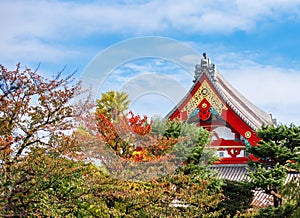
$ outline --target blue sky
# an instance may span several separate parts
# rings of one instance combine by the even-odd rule
[[[67,64],[66,73],[76,71],[78,79],[85,79],[85,72],[89,65],[96,56],[126,40],[150,36],[170,38],[182,43],[199,53],[206,52],[221,74],[244,95],[255,104],[265,111],[272,113],[279,122],[288,124],[292,122],[300,125],[300,36],[300,0],[263,0],[257,1],[235,0],[230,1],[222,0],[203,1],[199,0],[190,0],[186,1],[174,0],[159,1],[159,0],[81,1],[30,0],[26,1],[2,0],[0,4],[1,11],[0,18],[0,26],[1,30],[0,39],[0,63],[11,70],[20,61],[22,65],[35,69],[41,62],[40,73],[47,75],[51,75],[61,70]],[[165,115],[184,94],[187,89],[192,85],[193,75],[193,67],[199,60],[196,55],[184,55],[183,60],[190,65],[185,69],[175,61],[157,57],[144,57],[120,63],[108,74],[98,90],[99,93],[110,89],[125,90],[133,94],[131,108],[137,113],[152,115],[156,114]],[[145,50],[152,49],[150,44],[139,45]],[[170,53],[175,54],[177,49],[171,49]]]

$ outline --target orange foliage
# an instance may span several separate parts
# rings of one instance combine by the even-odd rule
[[[104,143],[116,151],[122,158],[136,162],[145,162],[157,159],[166,154],[169,149],[179,141],[177,139],[169,138],[163,136],[159,136],[151,134],[152,126],[152,120],[148,123],[148,116],[143,116],[135,115],[130,110],[128,117],[122,114],[117,121],[113,123],[101,113],[96,113],[97,126],[100,136]]]

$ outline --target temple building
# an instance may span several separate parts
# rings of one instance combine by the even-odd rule
[[[210,169],[214,170],[220,178],[235,181],[250,181],[246,163],[251,160],[255,160],[255,157],[247,152],[249,146],[256,146],[260,140],[255,131],[264,125],[276,125],[276,120],[272,118],[272,115],[267,113],[260,109],[248,100],[223,78],[217,70],[215,64],[211,63],[204,52],[200,64],[195,65],[195,76],[194,83],[188,92],[184,97],[167,115],[170,120],[178,118],[186,122],[193,123],[210,131],[212,136],[212,141],[210,145],[217,153],[220,158],[218,162],[211,166]],[[256,207],[265,207],[273,204],[273,200],[272,196],[265,193],[261,190],[254,190],[254,198],[251,204]],[[286,179],[285,183],[292,180],[295,176],[299,178],[300,174],[294,174],[288,173]]]
[[[264,112],[248,100],[224,79],[217,70],[215,64],[211,63],[204,52],[200,64],[195,65],[195,76],[194,83],[191,88],[182,100],[168,113],[167,117],[171,120],[177,118],[190,123],[194,123],[212,132],[212,141],[211,146],[215,148],[220,160],[217,164],[246,164],[252,156],[247,153],[247,147],[256,145],[259,139],[255,131],[263,125],[271,125],[276,123],[271,114]]]

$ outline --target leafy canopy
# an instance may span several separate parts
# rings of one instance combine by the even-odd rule
[[[178,120],[170,121],[166,119],[151,119],[146,116],[134,115],[132,112],[126,113],[122,111],[115,116],[113,120],[106,116],[110,111],[99,112],[97,109],[94,118],[95,125],[92,130],[88,128],[91,125],[83,125],[83,129],[89,134],[82,134],[83,141],[87,142],[89,138],[93,146],[92,156],[98,158],[106,169],[109,175],[117,179],[122,186],[122,188],[115,187],[114,195],[110,197],[107,204],[110,209],[116,211],[112,214],[126,214],[126,216],[159,217],[163,214],[165,216],[215,216],[219,214],[220,210],[216,209],[217,205],[221,198],[220,187],[221,181],[216,178],[215,174],[206,168],[206,166],[210,160],[210,152],[205,149],[207,143],[209,138],[209,132],[192,124],[183,123]],[[206,154],[206,158],[203,158],[202,154]],[[102,103],[102,98],[97,101]],[[126,188],[129,183],[131,188]],[[119,179],[124,180],[121,183]],[[92,123],[91,119],[88,124]]]
[[[264,192],[273,196],[274,207],[278,207],[282,205],[282,191],[286,177],[288,171],[295,171],[295,166],[299,163],[300,157],[299,148],[300,150],[300,128],[293,124],[289,126],[285,125],[271,126],[264,126],[256,132],[261,139],[257,146],[253,146],[248,150],[260,161],[249,163],[253,170],[250,170],[249,175],[254,185],[259,189],[263,190]]]

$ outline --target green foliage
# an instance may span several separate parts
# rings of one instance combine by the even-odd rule
[[[166,120],[160,121],[154,119],[152,132],[157,134],[156,128],[161,129],[161,126],[157,127],[157,122],[164,126],[166,129],[163,131],[165,136],[171,137],[184,138],[185,140],[180,141],[173,146],[172,154],[175,154],[175,158],[179,159],[187,164],[200,167],[206,166],[213,163],[216,159],[215,155],[213,150],[210,150],[206,147],[209,142],[210,138],[210,134],[206,129],[197,127],[195,124],[191,124],[186,122],[182,122],[179,120],[171,120],[173,121]]]
[[[249,175],[254,186],[258,188],[262,188],[267,194],[271,194],[272,191],[276,192],[279,190],[281,190],[285,180],[286,176],[286,170],[284,166],[277,164],[272,168],[267,168],[263,166],[264,165],[260,163],[256,163],[254,164],[255,168],[255,171],[249,171]]]
[[[215,151],[208,148],[207,145],[209,143],[210,137],[210,133],[206,130],[203,128],[199,128],[198,126],[198,133],[196,138],[195,136],[196,141],[193,140],[192,143],[193,145],[192,150],[188,158],[187,159],[187,163],[191,163],[195,165],[209,165],[216,161],[218,159],[215,155]],[[186,125],[190,125],[192,124],[188,124]]]
[[[206,146],[210,139],[210,133],[203,128],[198,128],[195,124],[191,124],[186,122],[182,122],[179,120],[154,120],[152,132],[157,134],[159,129],[165,136],[169,137],[173,137],[184,138],[185,140],[180,141],[175,144],[170,154],[174,155],[175,161],[180,166],[176,172],[188,176],[196,181],[200,179],[206,180],[208,189],[212,193],[220,189],[222,182],[216,178],[215,173],[207,168],[212,163],[217,160],[217,159],[213,150],[209,150]]]
[[[228,217],[228,216],[232,217],[237,214],[241,213],[245,213],[247,209],[251,208],[251,203],[253,199],[253,190],[252,192],[253,187],[251,183],[246,182],[242,182],[226,180],[222,186],[223,193],[223,200],[219,203],[218,208],[223,209],[222,215],[219,217]]]
[[[172,120],[173,121],[167,119],[155,118],[153,121],[151,133],[155,135],[162,135],[168,138],[172,138],[187,137],[191,140],[194,140],[190,142],[193,143],[197,140],[199,129],[201,130],[199,131],[207,131],[202,128],[197,127],[195,124],[190,124],[176,119]],[[203,137],[203,144],[207,143],[207,137]]]
[[[172,149],[171,154],[174,155],[177,162],[180,163],[184,162],[188,164],[193,162],[193,165],[205,165],[210,164],[217,160],[213,150],[209,150],[206,146],[210,139],[210,133],[206,130],[204,128],[200,128],[194,124],[189,123],[180,121],[176,119],[171,121],[167,119],[161,119],[157,118],[153,120],[152,133],[157,136],[162,135],[168,138],[173,138],[177,139],[180,138],[185,140],[180,140],[176,143]]]
[[[85,217],[93,215],[88,206],[93,204],[94,198],[89,197],[94,194],[92,184],[88,182],[88,176],[97,173],[94,168],[86,164],[55,155],[47,154],[44,149],[37,148],[31,150],[26,157],[21,160],[18,165],[13,165],[10,170],[9,180],[1,177],[0,181],[3,186],[1,190],[2,195],[2,200],[0,204],[0,209],[1,216],[31,217],[71,217],[75,216],[80,217]]]
[[[257,132],[258,137],[262,139],[257,146],[252,146],[249,150],[253,155],[260,158],[264,160],[265,164],[274,165],[278,163],[281,165],[285,165],[288,161],[292,160],[299,161],[300,156],[298,152],[300,151],[300,128],[292,124],[289,126],[284,125],[272,126],[264,126],[260,129]]]
[[[290,218],[294,208],[289,205],[285,205],[276,208],[272,207],[268,207],[266,208],[260,209],[259,214],[258,214],[252,217],[256,218]]]
[[[258,144],[258,146],[253,146],[248,151],[261,160],[257,163],[249,163],[250,167],[249,175],[254,186],[265,191],[264,192],[273,196],[274,207],[280,207],[277,209],[273,209],[269,208],[261,211],[260,215],[264,217],[263,213],[269,214],[273,217],[272,212],[282,214],[283,207],[288,205],[281,206],[282,202],[282,197],[281,195],[285,178],[286,180],[287,171],[293,170],[299,162],[300,158],[299,147],[300,149],[300,128],[292,124],[289,126],[284,125],[272,126],[264,126],[256,132],[262,140]]]
[[[283,195],[285,200],[293,207],[293,211],[291,215],[291,217],[296,218],[300,217],[300,176],[300,163],[298,162],[296,166],[296,170],[297,170],[293,179],[286,184],[283,189]]]
[[[212,217],[220,215],[220,210],[216,208],[221,198],[220,188],[222,184],[213,171],[207,169],[207,165],[209,164],[212,152],[206,150],[205,146],[208,142],[209,136],[209,132],[192,124],[184,123],[178,120],[170,121],[166,119],[161,120],[157,118],[152,123],[152,128],[147,139],[147,144],[144,148],[154,147],[150,150],[150,155],[154,156],[158,154],[154,143],[159,139],[166,139],[162,142],[173,141],[177,142],[169,149],[165,150],[161,158],[148,161],[138,162],[132,162],[131,159],[121,162],[121,164],[114,162],[111,158],[109,161],[116,164],[126,176],[120,175],[116,178],[130,178],[131,173],[139,175],[129,180],[122,180],[116,179],[109,185],[101,185],[101,189],[98,190],[97,195],[105,196],[106,207],[109,208],[111,216],[136,217],[167,217],[171,216],[178,217]],[[105,125],[105,127],[110,128],[125,129],[117,127],[120,123],[115,123],[115,125]],[[142,149],[132,153],[132,157],[137,153],[142,154]],[[167,170],[170,164],[173,170]],[[129,140],[133,139],[133,135],[127,134],[131,137]],[[163,168],[157,168],[157,164]],[[156,144],[159,146],[165,145],[163,144]],[[105,213],[100,215],[105,217]],[[116,175],[110,170],[111,174]],[[151,179],[148,175],[152,175]],[[145,177],[149,179],[145,181]],[[174,168],[177,169],[174,173]]]
[[[209,194],[216,193],[221,189],[222,181],[216,177],[215,172],[207,168],[216,160],[215,155],[213,151],[207,149],[206,146],[209,140],[209,132],[202,128],[198,128],[198,132],[197,137],[194,138],[193,144],[184,163],[176,172],[181,173],[190,177],[196,182],[198,180],[206,180],[208,190]],[[192,124],[186,124],[185,128],[187,129],[187,126]],[[185,148],[185,145],[181,146]]]
[[[101,196],[104,201],[98,198],[100,206],[104,203],[109,212],[102,209],[100,213],[102,217],[168,217],[172,216],[177,217],[216,217],[220,215],[221,210],[216,208],[221,199],[220,187],[221,182],[212,171],[208,170],[204,164],[196,164],[201,162],[200,154],[196,154],[199,156],[197,163],[192,161],[181,167],[174,173],[165,175],[159,178],[155,178],[143,182],[139,181],[111,179],[110,183],[100,183],[99,187],[95,192],[95,196]],[[207,135],[206,131],[198,131],[198,136],[196,139],[196,144],[193,148],[201,145],[204,141],[200,136]],[[202,148],[197,152],[201,153],[203,150]]]
[[[65,133],[74,127],[71,119],[80,114],[84,106],[77,110],[75,105],[69,104],[72,99],[80,94],[80,84],[76,84],[71,80],[71,76],[64,78],[60,78],[61,72],[52,79],[43,78],[35,72],[29,69],[21,70],[18,64],[16,70],[10,71],[0,65],[0,111],[0,212],[1,216],[21,217],[36,216],[68,216],[71,212],[80,214],[84,205],[82,195],[86,192],[82,185],[85,168],[80,162],[71,161],[71,159],[80,159],[78,151],[80,151],[71,135]]]
[[[173,149],[184,153],[187,163],[175,173],[147,181],[126,181],[111,177],[111,175],[103,165],[99,168],[91,164],[86,163],[86,157],[82,146],[85,142],[90,155],[97,153],[90,150],[98,145],[97,130],[92,122],[82,126],[76,133],[70,134],[71,130],[75,129],[73,119],[82,115],[82,109],[89,109],[86,104],[82,104],[77,107],[69,102],[80,93],[80,85],[72,83],[69,76],[65,79],[60,79],[60,75],[51,80],[47,80],[29,69],[21,71],[19,64],[15,71],[8,71],[1,66],[0,85],[0,166],[0,216],[7,217],[159,217],[163,216],[186,217],[214,217],[220,215],[220,210],[216,209],[221,197],[220,188],[220,181],[205,166],[208,160],[203,161],[201,156],[204,152],[208,137],[207,131],[184,123],[166,121],[166,127],[162,135],[164,146],[168,145],[167,140],[178,140],[178,147]],[[97,102],[97,111],[108,116],[111,122],[117,122],[115,118],[128,108],[129,103],[127,94],[112,91],[102,96],[103,98]],[[160,134],[153,134],[153,143]],[[141,129],[134,129],[140,131],[147,125],[140,125]],[[79,141],[91,137],[91,141]],[[148,141],[149,146],[153,146],[152,141]],[[108,162],[113,160],[107,155]],[[74,137],[80,133],[83,137]],[[98,157],[104,154],[98,153]]]
[[[102,93],[101,99],[97,99],[97,107],[96,111],[104,115],[105,116],[110,120],[115,120],[116,116],[120,115],[120,114],[128,109],[129,105],[130,102],[128,98],[128,94],[124,92],[112,91],[107,91],[109,92]]]

